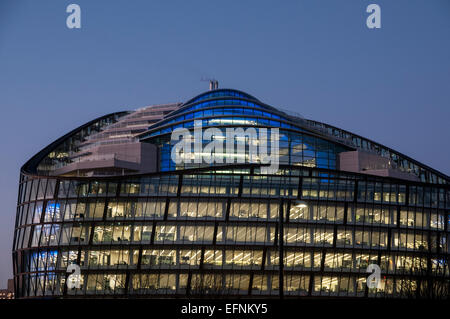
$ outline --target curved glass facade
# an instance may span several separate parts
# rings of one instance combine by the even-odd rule
[[[249,99],[253,100],[258,101],[256,98],[244,92],[233,89],[218,89],[220,90],[215,90],[203,93],[186,102],[184,105],[190,104],[212,98],[219,97],[236,97]]]
[[[155,144],[159,149],[159,171],[139,175],[76,177],[44,175],[31,170],[31,163],[21,171],[13,252],[15,289],[17,298],[152,297],[220,297],[307,298],[341,297],[346,298],[449,298],[450,275],[448,262],[450,251],[449,240],[450,189],[445,174],[438,175],[443,183],[414,181],[340,171],[337,162],[339,153],[354,150],[349,146],[295,124],[290,118],[270,108],[236,104],[231,106],[216,101],[217,105],[194,109],[191,104],[204,103],[206,99],[228,100],[230,90],[218,90],[201,95],[165,117],[140,137],[142,141]],[[243,126],[280,129],[280,167],[276,174],[263,173],[259,164],[235,164],[192,167],[174,165],[169,156],[171,150],[170,133],[179,125],[190,129],[194,120],[201,120],[204,127]],[[377,288],[367,288],[367,268],[371,263],[381,268],[381,281]],[[80,285],[77,289],[68,287],[70,265],[80,266]],[[30,161],[38,168],[40,159],[47,158],[51,148]],[[78,133],[74,132],[52,147],[58,149]],[[249,95],[233,95],[232,98],[253,99],[254,103],[261,103]]]
[[[245,126],[243,122],[248,121],[250,126],[286,128],[299,132],[319,137],[324,140],[332,141],[345,149],[359,149],[376,154],[389,160],[389,167],[415,176],[420,181],[429,183],[448,184],[448,177],[433,169],[387,147],[352,133],[320,122],[300,118],[297,114],[293,115],[287,114],[261,102],[257,99],[243,92],[229,89],[222,89],[204,93],[190,100],[179,109],[174,111],[163,120],[149,127],[149,131],[141,135],[142,140],[158,144],[162,149],[160,154],[167,154],[161,160],[161,168],[168,171],[174,167],[173,163],[169,163],[167,159],[171,149],[168,138],[154,139],[162,135],[170,133],[175,129],[181,127],[192,128],[195,120],[205,119],[202,127],[212,126],[234,125]],[[228,123],[211,123],[207,118],[213,118],[213,122],[217,115],[226,118],[231,117],[234,121],[227,119]]]
[[[167,171],[201,166],[205,164],[188,164],[176,165],[171,158],[172,149],[174,144],[171,140],[171,134],[175,129],[186,128],[193,131],[195,123],[201,121],[203,131],[210,127],[218,127],[225,137],[226,128],[235,127],[245,128],[254,127],[258,135],[261,128],[269,129],[274,128],[280,129],[280,163],[284,164],[336,169],[337,154],[351,148],[327,140],[297,125],[289,118],[273,108],[265,105],[256,100],[231,98],[220,95],[215,98],[204,101],[204,99],[196,99],[170,114],[167,118],[151,126],[147,132],[140,139],[159,146],[159,155],[160,171]],[[246,137],[245,145],[258,142],[252,141],[250,137]],[[203,146],[207,144],[211,140],[203,140]],[[211,98],[212,96],[206,94],[203,98]],[[227,94],[230,90],[224,90],[222,94]],[[248,160],[248,147],[245,155]]]

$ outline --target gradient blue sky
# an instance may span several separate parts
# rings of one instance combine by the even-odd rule
[[[150,104],[183,101],[207,89],[207,83],[199,81],[202,76],[216,77],[221,86],[243,90],[274,106],[298,112],[306,117],[341,127],[384,144],[445,173],[450,174],[449,122],[450,118],[450,0],[388,0],[220,1],[136,1],[48,0],[40,1],[0,0],[0,59],[1,159],[0,198],[1,202],[0,227],[0,288],[12,277],[11,252],[19,171],[23,163],[46,145],[70,130],[98,116],[115,111],[138,108]],[[382,11],[382,29],[370,31],[365,24],[367,14],[364,9],[371,3],[380,4]],[[66,6],[71,3],[80,4],[82,11],[82,30],[69,30],[66,26]]]

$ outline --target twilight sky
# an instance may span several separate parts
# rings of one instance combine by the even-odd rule
[[[334,125],[377,141],[445,173],[450,174],[449,122],[450,118],[450,0],[360,0],[232,1],[118,0],[114,1],[62,0],[0,0],[0,109],[3,122],[1,126],[0,189],[0,287],[5,287],[7,278],[12,278],[11,252],[20,166],[43,147],[72,129],[96,117],[115,111],[138,108],[150,104],[184,101],[208,89],[208,83],[199,81],[203,77],[216,77],[220,86],[243,90],[274,106],[300,113],[305,117]],[[71,2],[80,5],[82,12],[82,28],[78,30],[66,28],[66,8]],[[371,30],[366,27],[366,8],[371,2],[381,5],[381,29]]]

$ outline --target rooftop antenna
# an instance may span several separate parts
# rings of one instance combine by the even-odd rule
[[[218,81],[216,79],[212,78],[203,77],[202,76],[201,81],[208,81],[209,83],[209,89],[210,91],[218,89]]]

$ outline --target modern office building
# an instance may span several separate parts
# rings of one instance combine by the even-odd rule
[[[228,89],[218,89],[216,82],[210,90],[183,103],[151,106],[142,109],[109,114],[93,120],[59,138],[30,159],[21,170],[13,253],[14,279],[16,298],[105,298],[178,298],[251,297],[264,298],[449,298],[449,247],[450,177],[381,144],[341,129],[279,110],[244,92]],[[200,148],[180,152],[185,161],[174,160],[176,144],[172,133],[181,131],[190,140],[200,141]],[[372,264],[379,265],[381,273],[379,284],[373,288],[367,287],[368,267]],[[263,151],[265,146],[268,155],[273,156],[277,145],[278,170],[268,171]],[[226,153],[219,146],[228,143],[236,147],[237,153]],[[241,134],[229,138],[227,128]],[[80,275],[70,274],[79,265]],[[277,136],[263,143],[263,136]],[[216,161],[205,161],[211,154]],[[216,148],[207,148],[214,141]]]

